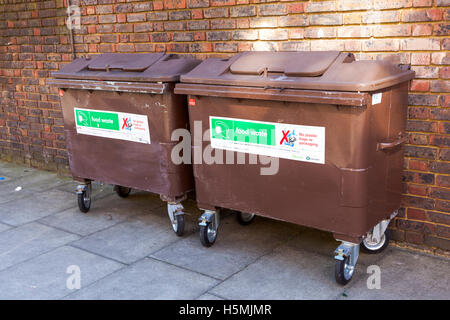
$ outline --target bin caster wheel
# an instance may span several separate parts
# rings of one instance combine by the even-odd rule
[[[117,185],[114,188],[114,189],[118,195],[119,196],[122,198],[124,198],[128,197],[132,189],[131,188]]]
[[[210,247],[214,244],[217,237],[217,230],[212,226],[214,225],[210,222],[205,226],[200,226],[200,240],[201,242],[204,247]]]
[[[184,229],[185,223],[184,214],[183,212],[184,208],[180,203],[178,204],[173,204],[167,203],[168,208],[168,212],[169,216],[173,229],[177,236],[182,236],[184,233]]]
[[[242,225],[248,225],[252,223],[255,218],[255,214],[239,212],[237,212],[236,217],[238,222]]]
[[[77,187],[77,191],[78,205],[80,211],[84,213],[86,213],[90,210],[91,202],[91,188],[90,184],[88,185],[81,185]]]
[[[384,233],[378,241],[375,240],[371,237],[367,237],[362,241],[361,246],[361,250],[366,253],[371,254],[376,254],[381,252],[385,250],[389,243],[390,238],[388,229],[386,229]]]
[[[350,257],[346,256],[348,257],[344,257],[344,260],[337,260],[335,266],[335,278],[337,283],[341,285],[345,285],[351,280],[354,273],[354,266],[351,266],[349,262],[350,261]]]
[[[211,247],[215,243],[217,236],[219,224],[219,214],[214,211],[207,211],[200,217],[200,241],[204,247]]]
[[[356,266],[359,255],[359,251],[360,245],[356,243],[352,243],[343,241],[341,245],[335,250],[335,261],[336,259],[335,268],[335,278],[337,283],[341,285],[345,285],[352,279]]]

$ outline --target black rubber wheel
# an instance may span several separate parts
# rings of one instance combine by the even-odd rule
[[[78,202],[78,206],[80,211],[84,213],[86,213],[90,210],[91,200],[91,199],[86,197],[86,191],[84,191],[80,194],[77,194]]]
[[[184,233],[185,223],[184,215],[176,215],[175,218],[175,223],[171,224],[173,225],[173,229],[177,236],[183,236]]]
[[[203,246],[206,247],[210,247],[214,244],[217,237],[217,230],[214,231],[211,222],[210,222],[205,226],[200,226],[200,240]]]
[[[337,283],[341,285],[345,285],[352,279],[354,271],[350,274],[346,271],[346,266],[349,262],[350,257],[344,257],[344,260],[336,260],[335,269],[335,278]]]
[[[117,185],[116,184],[115,189],[116,193],[121,197],[124,198],[128,197],[132,189],[128,187],[125,187]]]
[[[238,212],[236,214],[237,221],[240,222],[238,223],[245,226],[251,224],[254,220],[256,216],[257,215],[251,214],[246,213]]]
[[[361,243],[360,249],[365,253],[372,254],[376,254],[380,253],[385,250],[388,245],[389,245],[390,237],[389,229],[386,229],[386,230],[382,237],[380,242],[377,244],[373,244],[369,243],[365,238]]]

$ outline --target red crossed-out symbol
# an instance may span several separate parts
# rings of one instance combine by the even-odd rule
[[[127,123],[128,119],[129,118],[123,118],[123,124],[122,129],[125,129],[123,128],[128,127]]]
[[[283,130],[282,129],[283,137],[280,142],[280,146],[283,142],[284,141],[286,141],[286,143],[289,143],[288,139],[287,138],[287,137],[290,132],[290,130],[287,130],[286,132]]]

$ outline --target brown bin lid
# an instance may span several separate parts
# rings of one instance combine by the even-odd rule
[[[255,52],[251,54],[244,55],[231,64],[230,68],[230,72],[234,74],[238,74],[261,75],[266,69],[267,72],[282,73],[288,76],[321,76],[338,56],[340,52],[334,51],[327,51],[325,52]]]
[[[227,85],[236,86],[302,89],[366,92],[382,89],[414,78],[415,72],[407,70],[389,62],[379,61],[356,61],[353,54],[334,51],[327,51],[315,52],[310,52],[246,52],[238,54],[229,59],[223,59],[211,58],[206,60],[190,72],[181,77],[181,82],[188,83]]]
[[[178,55],[159,53],[131,54],[113,53],[106,53],[90,58],[80,58],[65,66],[58,71],[51,74],[56,78],[87,80],[133,81],[146,82],[173,82],[179,80],[180,75],[187,72],[200,63],[200,61],[190,58],[182,57]]]

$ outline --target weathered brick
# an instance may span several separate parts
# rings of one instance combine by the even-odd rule
[[[310,25],[341,25],[343,22],[343,18],[342,14],[338,14],[334,13],[336,14],[314,14],[310,16]]]
[[[207,40],[210,41],[219,41],[230,40],[231,38],[231,32],[229,31],[212,31],[207,33]]]
[[[194,41],[194,34],[191,32],[186,32],[182,33],[180,32],[176,32],[178,33],[174,33],[173,37],[173,41],[178,41],[183,42]]]
[[[390,37],[407,36],[411,35],[411,25],[382,25],[380,26],[374,27],[372,30],[374,38],[375,37]],[[364,26],[359,27],[364,29]]]
[[[383,23],[398,22],[400,19],[399,11],[378,11],[374,12],[368,11],[368,12],[363,14],[362,17],[362,22],[365,23],[369,24],[378,23]]]
[[[410,68],[416,72],[416,78],[437,78],[439,73],[439,69],[438,67],[424,66],[412,66],[412,68]]]
[[[304,26],[308,25],[308,17],[305,15],[296,15],[292,16],[284,16],[279,18],[278,25],[281,27],[293,27]]]
[[[365,10],[369,8],[372,8],[372,0],[347,0],[345,1],[338,1],[337,4],[337,10],[340,11],[346,11],[361,10]],[[327,10],[330,11],[334,11],[332,10]]]
[[[430,53],[412,53],[411,56],[411,64],[414,65],[426,65],[430,64]]]
[[[424,184],[434,184],[435,178],[434,179],[434,174],[430,173],[423,173],[419,172],[405,171],[403,174],[403,181],[408,182]]]
[[[210,8],[204,10],[204,17],[207,18],[221,18],[228,17],[229,14],[228,9],[229,8]]]
[[[232,32],[232,39],[235,40],[257,40],[258,38],[258,31],[256,30],[238,30]]]
[[[416,25],[413,25],[412,28],[412,35],[415,36],[422,36],[431,35],[433,31],[433,25],[429,24],[420,24]]]
[[[332,50],[343,51],[344,49],[344,41],[340,40],[311,40],[310,43],[311,49],[312,51],[316,50],[319,51]]]
[[[405,156],[410,157],[426,159],[435,159],[437,154],[437,150],[436,148],[428,147],[423,147],[407,145],[406,147],[405,145]]]
[[[146,14],[144,13],[135,13],[133,14],[127,14],[127,22],[141,22],[146,21]]]
[[[319,2],[309,2],[305,4],[305,12],[331,12],[335,11],[336,7],[336,5],[335,1],[321,1]]]
[[[448,80],[432,80],[431,83],[431,90],[429,91],[434,92],[445,93],[450,92],[450,81]]]
[[[411,10],[403,11],[402,16],[402,21],[405,22],[413,22],[434,21],[438,21],[442,19],[442,11],[439,9],[429,9],[425,10]]]
[[[413,7],[428,7],[432,6],[433,0],[413,0]]]
[[[310,28],[305,29],[303,32],[304,37],[307,38],[335,38],[337,35],[337,31],[335,27],[317,28],[310,27]]]
[[[211,20],[210,23],[211,29],[235,29],[236,27],[236,23],[234,19],[214,19],[216,20]]]
[[[450,53],[448,52],[433,52],[431,55],[431,62],[434,64],[450,64]]]
[[[287,8],[285,4],[279,3],[281,4],[269,4],[261,5],[258,7],[258,11],[259,15],[264,16],[283,15],[287,13]]]
[[[250,20],[250,27],[253,28],[264,28],[277,27],[277,20],[269,17],[264,17],[262,18],[254,18]]]
[[[165,10],[166,9],[181,9],[186,8],[186,0],[164,0],[163,2]]]
[[[256,13],[257,11],[255,6],[244,6],[240,7],[234,7],[230,8],[230,16],[233,17],[245,17],[256,16]]]
[[[283,42],[281,45],[281,50],[284,51],[309,51],[310,49],[310,43],[307,41],[299,41],[295,42],[291,41],[292,42]]]
[[[405,39],[401,40],[401,50],[439,50],[440,48],[440,40],[438,39],[431,39],[421,38],[419,39]]]
[[[168,13],[165,11],[156,11],[148,13],[147,14],[147,20],[150,21],[159,21],[168,20]]]
[[[294,4],[288,4],[287,8],[288,14],[303,13],[304,11],[304,3],[296,3]]]
[[[411,84],[411,91],[420,91],[424,92],[429,91],[430,87],[430,81],[426,80],[413,80]]]
[[[213,6],[230,6],[235,4],[235,0],[210,0],[210,5]]]
[[[343,26],[338,28],[337,29],[338,33],[338,37],[343,38],[364,38],[371,37],[372,33],[372,31],[371,27],[365,26]]]
[[[367,40],[362,43],[362,47],[363,51],[395,51],[399,50],[399,40],[395,39],[369,39],[371,40]]]
[[[201,8],[208,7],[209,5],[209,0],[188,0],[188,7],[191,8]]]
[[[164,30],[168,30],[170,31],[175,30],[179,31],[186,30],[186,22],[176,21],[172,21],[174,22],[164,22]]]
[[[288,38],[288,34],[287,30],[277,29],[261,29],[263,30],[259,30],[259,39],[262,40],[287,40]]]
[[[183,11],[170,11],[169,14],[169,19],[172,20],[185,20],[190,19],[191,15],[191,12],[187,10]]]
[[[189,30],[205,30],[209,28],[209,21],[201,20],[197,21],[188,21],[188,23],[187,25]]]
[[[374,1],[373,6],[374,9],[392,9],[407,8],[412,6],[412,1],[410,0],[376,0],[378,1]]]
[[[237,43],[229,42],[220,42],[214,44],[214,51],[219,52],[237,52],[238,48],[238,44]]]
[[[105,23],[112,23],[116,22],[116,16],[114,15],[102,15],[98,17],[98,23],[104,24]]]

